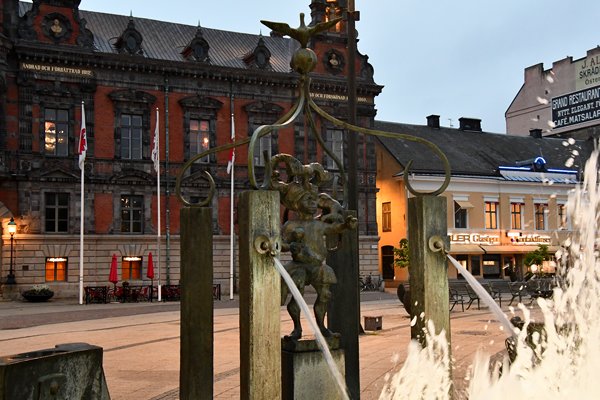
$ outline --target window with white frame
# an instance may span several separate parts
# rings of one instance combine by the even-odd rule
[[[142,123],[143,119],[142,115],[126,114],[122,114],[120,122],[121,142],[121,158],[126,159],[137,160],[142,159],[142,137],[143,127]]]
[[[498,201],[485,201],[485,229],[498,229]]]
[[[534,220],[535,230],[547,230],[547,223],[548,205],[544,203],[534,203]]]
[[[467,224],[467,220],[468,212],[467,207],[463,207],[460,202],[455,200],[454,203],[454,217],[455,224],[454,222],[454,227],[458,229],[465,229],[468,227]]]
[[[523,210],[524,204],[520,202],[511,202],[511,229],[518,230],[523,229]]]

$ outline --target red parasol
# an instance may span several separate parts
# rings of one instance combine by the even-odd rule
[[[147,277],[152,280],[153,280],[154,276],[154,270],[152,254],[150,251],[148,258],[147,275]]]
[[[117,268],[117,258],[116,254],[113,254],[112,259],[109,276],[109,281],[115,285],[115,289],[118,281]]]

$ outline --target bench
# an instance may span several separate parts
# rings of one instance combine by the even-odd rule
[[[95,303],[108,303],[108,286],[86,286],[84,288],[85,296],[85,300],[86,304]]]

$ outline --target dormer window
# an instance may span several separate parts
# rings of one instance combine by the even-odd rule
[[[127,27],[117,41],[116,46],[120,53],[128,53],[134,55],[143,55],[143,51],[141,46],[143,38],[136,28],[132,17],[130,17],[129,22]]]
[[[246,64],[252,67],[261,69],[265,69],[270,68],[270,61],[271,53],[265,44],[262,35],[260,35],[257,45],[252,52],[248,53],[243,59]]]
[[[182,54],[185,59],[198,61],[199,62],[210,62],[209,53],[210,46],[206,40],[203,36],[203,32],[202,27],[198,26],[195,37],[192,40],[185,48],[182,52]]]

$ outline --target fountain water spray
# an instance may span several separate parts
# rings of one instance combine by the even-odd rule
[[[552,300],[537,299],[544,320],[543,331],[528,334],[528,326],[531,322],[529,309],[520,303],[518,307],[523,314],[525,324],[521,331],[515,330],[516,359],[510,364],[506,356],[502,366],[490,366],[490,356],[479,353],[474,361],[468,392],[455,395],[454,399],[484,400],[525,399],[538,398],[548,400],[581,399],[600,398],[597,373],[600,369],[600,237],[598,229],[600,222],[600,192],[598,186],[598,159],[600,152],[596,149],[586,164],[584,184],[571,194],[567,207],[574,234],[564,245],[564,249],[556,254],[560,263],[557,273],[560,286],[555,288]],[[439,355],[436,363],[431,364],[433,350],[441,346],[436,341],[444,338],[429,337],[425,350],[415,343],[410,345],[406,362],[380,395],[380,399],[451,399],[450,391],[442,391],[425,390],[435,386],[447,388],[449,356],[443,353]],[[421,389],[415,392],[414,387]]]
[[[326,341],[309,309],[307,304],[302,295],[296,286],[292,278],[281,263],[279,259],[273,258],[277,270],[280,274],[289,288],[292,295],[301,309],[309,323],[314,334],[318,345],[324,356],[331,374],[339,388],[344,400],[350,400],[344,378],[338,369],[332,356]]]

